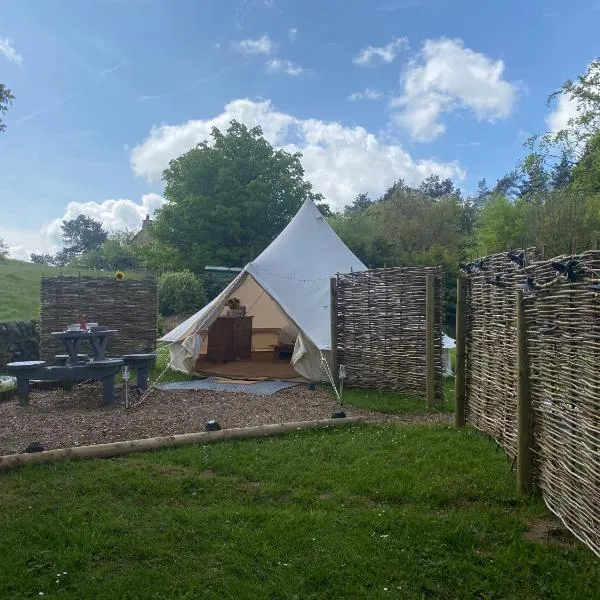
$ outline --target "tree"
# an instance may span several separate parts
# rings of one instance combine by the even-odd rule
[[[0,132],[3,132],[6,128],[6,126],[2,119],[3,113],[7,113],[8,107],[13,104],[14,96],[9,88],[4,85],[0,83]]]
[[[321,202],[323,203],[317,203],[316,206],[319,210],[321,213],[323,217],[328,218],[332,217],[334,213],[332,212],[330,205],[325,202]]]
[[[264,138],[260,127],[249,128],[233,120],[225,134],[215,127],[211,135],[213,143],[205,141],[171,162],[163,174],[167,203],[157,211],[152,230],[159,242],[174,249],[182,266],[200,274],[209,262],[225,266],[242,266],[254,258],[274,239],[293,217],[305,199],[322,200],[321,195],[313,193],[311,184],[304,180],[304,171],[300,162],[300,155],[274,149]]]
[[[515,197],[519,192],[519,175],[517,171],[513,170],[502,177],[498,179],[492,193],[500,196],[504,196],[510,199]]]
[[[63,221],[61,227],[66,251],[74,255],[95,250],[107,239],[108,235],[103,228],[101,223],[85,215],[80,215],[73,219]]]
[[[130,245],[130,241],[134,234],[127,230],[119,230],[110,233],[105,241],[96,248],[82,253],[74,259],[76,265],[87,268],[94,269],[123,270],[135,270],[138,266],[139,260],[134,246]]]
[[[54,257],[49,254],[41,254],[31,253],[30,258],[31,262],[38,264],[46,265],[50,266],[54,265]]]
[[[550,183],[552,188],[556,189],[568,186],[573,181],[572,164],[566,152],[562,151],[560,160],[553,165],[550,176]]]
[[[159,309],[160,314],[164,316],[175,314],[181,315],[198,309],[205,305],[206,299],[202,282],[195,274],[189,271],[163,273],[160,277],[158,283]]]
[[[66,266],[72,261],[74,257],[73,253],[65,248],[61,249],[63,250],[58,251],[55,255],[53,259],[53,263],[55,266],[62,267]]]
[[[440,179],[439,175],[433,174],[425,178],[417,190],[424,195],[434,198],[438,198],[456,193],[454,185],[451,179],[447,178],[443,180]]]
[[[600,57],[592,61],[584,74],[579,76],[574,80],[568,80],[547,99],[549,105],[554,101],[564,99],[575,106],[574,115],[568,119],[565,127],[558,131],[549,132],[541,136],[535,136],[529,139],[527,143],[531,148],[539,142],[541,150],[547,154],[555,147],[575,161],[579,159],[585,151],[589,141],[600,131]]]
[[[492,192],[489,188],[485,177],[478,181],[478,187],[477,192],[472,199],[472,203],[476,209],[480,209],[485,203],[487,199],[491,196]]]
[[[4,260],[7,257],[9,250],[8,246],[2,238],[0,238],[0,261]]]
[[[361,212],[365,210],[374,203],[365,192],[358,194],[350,205],[346,205],[344,209],[344,214],[348,215]]]
[[[544,158],[540,153],[530,153],[522,162],[520,168],[520,178],[519,195],[530,200],[537,198],[548,190],[550,178],[545,169]]]
[[[478,220],[478,243],[480,256],[515,248],[520,245],[522,230],[521,226],[522,218],[519,206],[509,200],[506,196],[499,194],[493,194],[488,200],[480,212]]]

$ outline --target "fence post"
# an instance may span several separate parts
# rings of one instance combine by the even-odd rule
[[[337,350],[338,346],[337,325],[337,277],[330,277],[330,319],[331,355],[331,366],[333,378],[337,386],[338,384],[339,375],[338,354]]]
[[[434,282],[434,275],[428,273],[426,283],[426,398],[428,411],[434,409],[436,386],[435,361],[435,305]]]
[[[532,459],[533,431],[531,398],[530,391],[529,366],[526,343],[527,333],[525,314],[525,308],[522,290],[517,290],[517,351],[518,373],[517,400],[518,404],[517,425],[517,482],[518,492],[522,494],[530,493],[533,486],[533,463]]]
[[[456,313],[456,358],[455,381],[455,426],[460,427],[464,426],[466,421],[465,409],[465,405],[466,345],[466,333],[465,328],[466,324],[465,315],[466,278],[459,276],[457,280]]]

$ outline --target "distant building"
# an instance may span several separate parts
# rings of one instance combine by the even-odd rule
[[[232,268],[220,266],[205,266],[205,272],[215,274],[215,275],[230,276],[236,275],[243,270],[240,268]]]
[[[152,222],[148,214],[142,222],[142,229],[131,239],[131,244],[138,245],[144,245],[150,243],[154,240],[149,230],[149,224]]]

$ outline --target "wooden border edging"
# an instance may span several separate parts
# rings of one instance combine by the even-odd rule
[[[26,464],[43,463],[68,459],[107,458],[125,455],[133,453],[149,451],[161,448],[211,443],[223,440],[249,439],[282,434],[294,431],[358,423],[363,421],[363,417],[346,417],[346,418],[293,422],[227,429],[216,431],[191,433],[84,446],[49,450],[41,452],[6,455],[0,456],[0,471],[6,471]]]

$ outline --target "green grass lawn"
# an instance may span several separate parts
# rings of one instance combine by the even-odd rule
[[[504,454],[471,429],[460,431],[441,426],[364,425],[330,430],[301,432],[283,437],[176,449],[118,459],[39,465],[0,475],[0,598],[37,598],[42,591],[45,598],[145,599],[368,598],[439,599],[575,599],[599,597],[600,562],[580,544],[548,545],[524,538],[529,525],[549,516],[539,499],[517,497],[514,478]]]
[[[63,268],[53,267],[9,259],[0,260],[0,322],[19,320],[39,319],[40,307],[40,282],[42,276],[56,276],[60,275],[71,276],[98,276],[98,272],[77,268]],[[142,274],[127,273],[128,277],[140,277]],[[100,273],[104,276],[112,277],[113,273]]]
[[[159,343],[156,352],[156,358],[154,366],[150,373],[149,377],[150,383],[165,383],[177,381],[186,381],[191,380],[191,376],[189,374],[177,371],[167,368],[170,363],[170,359],[169,344]]]
[[[404,394],[373,389],[350,388],[343,391],[344,403],[360,408],[393,414],[405,413],[416,414],[422,414],[427,412],[427,407],[424,399]],[[454,378],[445,378],[443,382],[444,392],[444,400],[443,404],[434,408],[434,412],[454,412]]]

